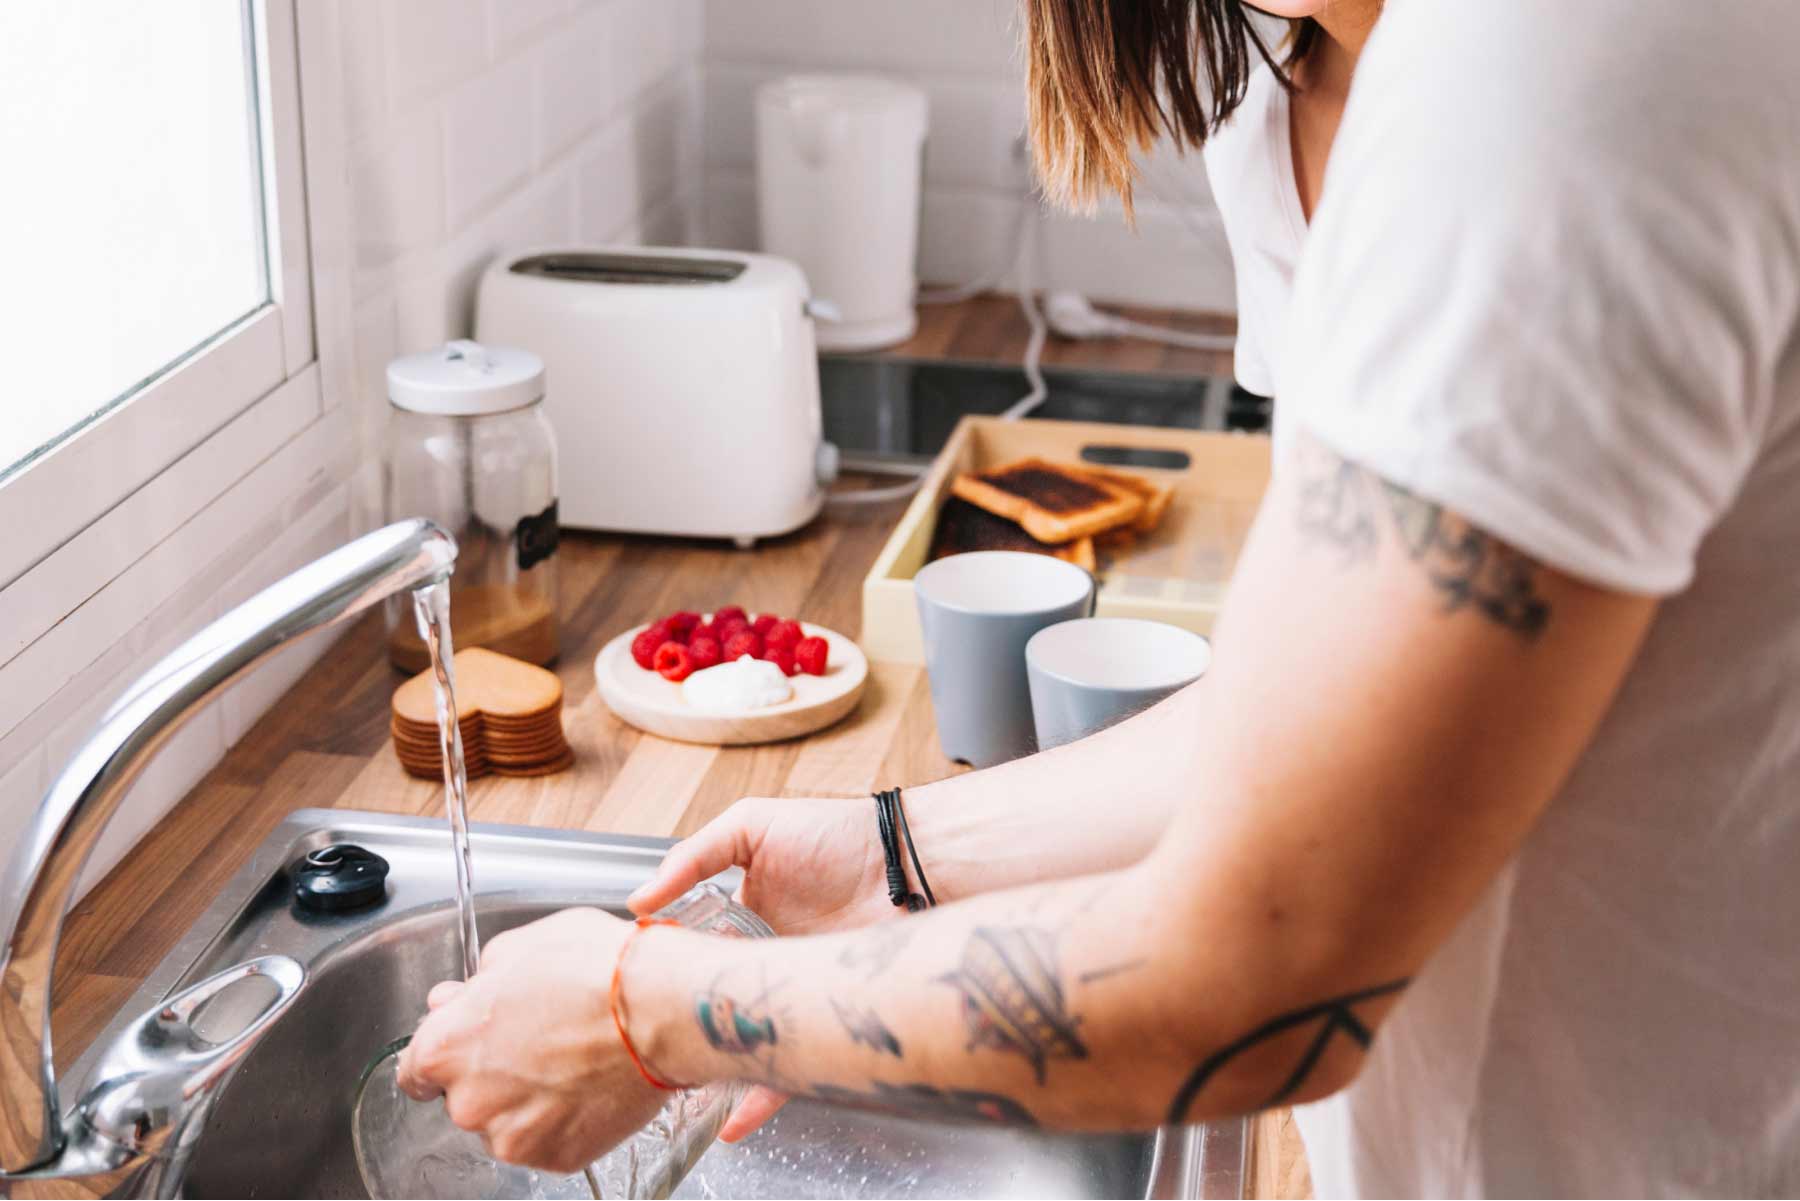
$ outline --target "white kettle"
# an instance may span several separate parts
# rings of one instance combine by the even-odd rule
[[[799,263],[827,320],[819,322],[817,341],[822,350],[867,350],[904,341],[916,331],[915,293],[923,146],[928,124],[928,100],[921,88],[870,75],[809,75],[784,77],[763,85],[757,93],[757,172],[762,250]]]

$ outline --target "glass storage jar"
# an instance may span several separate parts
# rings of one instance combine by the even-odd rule
[[[453,533],[459,547],[451,585],[451,630],[455,649],[481,646],[541,665],[557,658],[557,459],[554,432],[542,408],[546,376],[541,358],[525,350],[455,340],[433,351],[396,358],[386,369],[390,409],[384,461],[384,502],[388,521],[423,515]],[[424,670],[429,662],[407,598],[391,598],[386,611],[391,662],[410,673]]]

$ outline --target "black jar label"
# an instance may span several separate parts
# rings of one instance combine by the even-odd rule
[[[553,501],[542,513],[521,519],[516,528],[514,538],[516,545],[519,570],[525,571],[555,554],[559,542],[558,503]]]

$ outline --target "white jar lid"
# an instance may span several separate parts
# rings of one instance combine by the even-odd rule
[[[399,408],[425,414],[471,416],[506,412],[535,403],[545,396],[545,367],[539,356],[523,349],[485,345],[469,340],[455,340],[431,351],[399,357],[389,364],[386,371],[389,400]]]

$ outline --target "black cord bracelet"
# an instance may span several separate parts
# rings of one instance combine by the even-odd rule
[[[890,789],[873,794],[877,809],[878,831],[884,857],[886,878],[891,902],[897,907],[904,907],[909,912],[916,912],[936,904],[935,897],[924,874],[901,803],[900,789]],[[924,895],[909,890],[900,851],[902,837]]]

